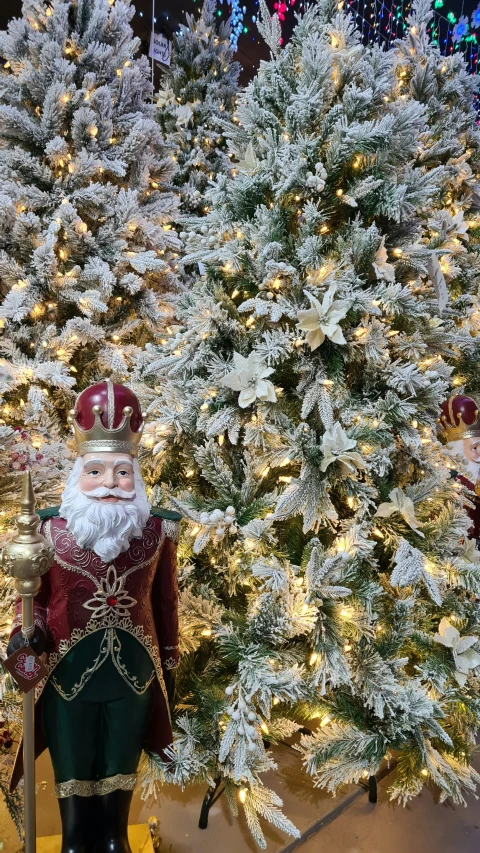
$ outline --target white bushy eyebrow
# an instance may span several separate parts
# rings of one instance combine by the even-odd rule
[[[105,464],[106,463],[102,460],[96,459],[91,459],[86,462],[85,462],[83,467],[85,468],[86,466],[91,465],[104,466]]]
[[[84,463],[84,468],[89,465],[95,465],[105,467],[105,460],[95,459],[91,459]],[[114,462],[114,467],[129,465],[129,466],[133,467],[133,463],[129,460],[118,460]]]

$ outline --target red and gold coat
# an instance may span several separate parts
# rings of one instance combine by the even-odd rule
[[[56,515],[43,521],[40,530],[55,550],[55,559],[48,573],[42,577],[42,588],[35,600],[35,623],[46,633],[49,677],[54,677],[55,667],[74,646],[92,633],[102,631],[113,654],[116,629],[126,632],[138,641],[149,654],[155,671],[152,690],[152,711],[144,746],[146,751],[162,756],[163,751],[172,741],[172,731],[163,671],[175,668],[178,660],[178,593],[176,573],[176,554],[180,516],[176,513],[154,509],[143,531],[142,538],[133,539],[128,550],[109,563],[104,563],[94,552],[81,549],[66,528],[66,521]],[[36,756],[45,750],[41,720],[41,694],[47,679],[40,686],[36,707]],[[15,788],[23,773],[22,754],[19,748],[11,781],[11,790]],[[18,601],[11,636],[21,629],[21,602]]]

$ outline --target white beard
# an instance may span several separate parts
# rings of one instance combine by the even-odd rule
[[[82,465],[82,459],[78,458],[68,478],[63,494],[59,515],[67,521],[67,529],[72,535],[80,548],[94,551],[104,563],[112,561],[121,553],[127,551],[133,538],[140,538],[150,515],[150,506],[137,459],[133,459],[135,494],[131,501],[119,503],[102,503],[81,492],[78,486]],[[111,493],[117,491],[112,488]]]
[[[474,485],[480,478],[480,464],[469,460],[464,456],[463,440],[458,440],[447,445],[449,453],[457,462],[460,457],[461,463],[459,466],[460,473],[468,478]]]

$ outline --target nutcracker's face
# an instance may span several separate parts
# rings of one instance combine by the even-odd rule
[[[140,537],[150,515],[150,507],[137,459],[124,452],[93,451],[78,458],[68,479],[63,493],[60,514],[67,522],[67,528],[81,548],[94,551],[104,562],[108,562],[129,548],[132,539]]]
[[[471,462],[480,463],[480,438],[476,437],[472,438],[468,438],[463,440],[463,453],[466,459]]]
[[[132,500],[135,496],[135,483],[133,461],[133,457],[128,454],[111,452],[86,453],[82,458],[82,468],[79,480],[79,487],[82,492],[91,499],[103,503],[119,503]]]

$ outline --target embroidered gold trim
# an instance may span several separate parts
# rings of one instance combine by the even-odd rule
[[[106,631],[103,639],[100,645],[100,651],[92,666],[86,669],[82,674],[79,682],[75,683],[70,691],[65,691],[58,682],[54,675],[51,676],[51,682],[61,697],[66,701],[71,701],[76,698],[95,672],[105,663],[112,651],[112,642],[111,631]],[[105,648],[104,644],[106,639],[107,643]]]
[[[167,692],[163,676],[162,665],[158,650],[150,635],[145,635],[143,626],[133,626],[130,618],[126,617],[116,621],[115,625],[107,624],[107,616],[102,620],[90,620],[85,629],[74,629],[71,633],[70,640],[60,640],[58,652],[51,652],[47,663],[50,679],[52,676],[52,672],[64,657],[75,645],[86,637],[103,629],[114,628],[124,631],[132,636],[145,648],[151,659],[164,697],[169,718],[171,722]],[[43,690],[47,680],[41,682],[38,697]]]
[[[112,660],[117,670],[123,679],[138,695],[143,695],[147,690],[156,676],[156,672],[152,661],[152,672],[149,678],[143,686],[139,684],[137,677],[129,673],[127,669],[121,660],[120,654],[122,648],[120,639],[115,631],[112,631]]]
[[[88,441],[83,441],[81,444],[81,451],[76,450],[83,455],[90,452],[122,452],[127,453],[135,457],[137,453],[137,447],[135,443],[113,438],[112,439],[106,440],[97,439]]]
[[[137,605],[136,599],[129,595],[125,588],[126,572],[118,577],[115,565],[111,563],[108,567],[106,577],[99,579],[93,598],[81,605],[86,609],[92,611],[91,619],[97,619],[113,611],[119,616],[127,616],[131,608]],[[109,599],[115,599],[115,603],[109,604]]]
[[[108,794],[116,790],[132,791],[136,786],[137,774],[131,774],[127,775],[117,774],[117,775],[96,781],[72,780],[56,784],[55,787],[55,793],[58,799],[69,797],[73,795],[84,797],[101,796]]]
[[[163,519],[162,529],[164,530],[166,537],[167,537],[177,544],[178,544],[180,535],[180,522],[175,520],[167,519]]]
[[[76,698],[95,672],[100,668],[110,656],[114,664],[121,677],[137,695],[142,695],[146,692],[156,676],[156,670],[152,660],[152,672],[149,678],[144,685],[139,684],[137,677],[129,673],[127,669],[121,660],[120,653],[122,648],[120,639],[113,628],[107,628],[101,643],[99,653],[92,666],[85,670],[80,679],[80,681],[73,685],[71,691],[65,691],[58,682],[54,675],[50,676],[53,685],[61,697],[66,701],[71,701]]]
[[[64,568],[88,578],[92,581],[98,590],[101,589],[101,585],[96,576],[86,569],[79,566],[62,560],[57,551],[56,542],[53,538],[50,525],[52,520],[49,519],[44,531],[46,537],[48,542],[55,551],[55,562]],[[166,536],[166,532],[162,524],[162,530],[157,547],[150,558],[132,566],[120,575],[125,580],[130,574],[143,568],[156,560],[163,546]],[[107,569],[111,567],[116,568],[114,565],[115,561],[110,564],[104,564]]]

